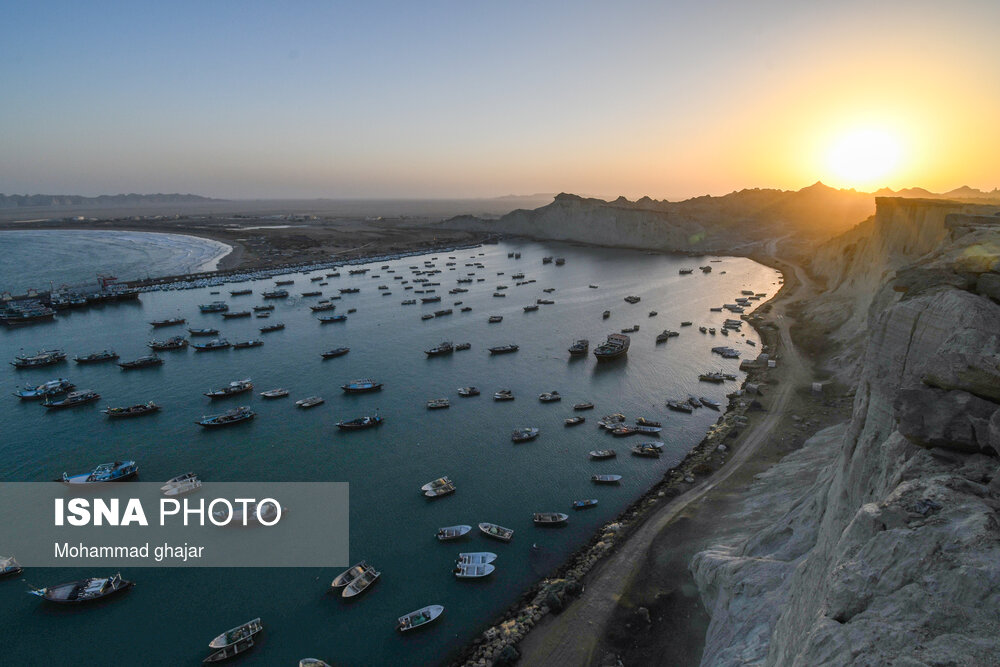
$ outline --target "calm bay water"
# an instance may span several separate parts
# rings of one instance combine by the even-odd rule
[[[139,232],[84,230],[9,230],[0,232],[0,290],[22,295],[29,288],[45,290],[63,285],[96,284],[97,274],[113,275],[122,280],[134,280],[152,276],[177,275],[214,269],[218,261],[232,249],[228,245],[212,240],[185,235]]]
[[[150,664],[199,664],[213,635],[259,615],[267,630],[244,664],[289,666],[310,655],[338,665],[420,665],[444,662],[535,581],[548,573],[684,456],[720,414],[704,408],[691,415],[669,412],[663,401],[692,394],[720,400],[737,385],[700,384],[696,375],[711,368],[736,372],[738,362],[710,354],[711,346],[729,344],[755,357],[742,335],[714,336],[698,333],[698,325],[720,326],[726,314],[708,312],[748,289],[771,294],[777,290],[777,272],[743,258],[720,258],[709,275],[680,276],[677,269],[707,264],[711,258],[689,259],[629,251],[513,242],[376,263],[368,275],[333,278],[322,288],[300,274],[269,320],[227,320],[198,312],[197,304],[223,298],[237,311],[257,304],[273,280],[231,286],[253,288],[253,296],[210,295],[208,289],[143,294],[140,302],[67,312],[51,324],[0,331],[0,358],[53,345],[74,355],[112,347],[126,360],[145,354],[145,341],[184,332],[180,328],[151,330],[148,320],[182,314],[191,326],[217,326],[231,341],[260,336],[258,326],[283,321],[287,329],[265,335],[262,348],[207,353],[167,352],[161,368],[123,373],[115,365],[61,366],[21,372],[3,363],[0,385],[8,390],[60,376],[103,394],[99,404],[53,413],[11,397],[0,398],[2,481],[43,481],[114,459],[135,458],[143,481],[159,481],[192,469],[207,480],[342,481],[351,482],[351,563],[365,558],[383,572],[379,582],[351,605],[325,593],[335,569],[135,569],[122,572],[138,586],[118,599],[83,609],[61,609],[24,594],[28,587],[109,573],[69,569],[29,569],[19,578],[0,582],[0,621],[7,629],[3,652],[9,664],[61,664],[70,649],[77,664],[110,664],[128,656],[147,656]],[[643,437],[616,439],[596,429],[597,418],[617,411],[663,421],[664,455],[658,460],[631,457],[626,451]],[[592,348],[609,333],[639,323],[627,360],[598,365],[593,356],[571,362],[565,349],[577,338],[590,338]],[[431,257],[443,273],[432,277],[443,303],[401,307],[400,300],[421,297],[392,279]],[[439,526],[490,521],[515,529],[514,541],[504,545],[475,534],[459,542],[439,543],[433,536]],[[349,285],[362,290],[337,302],[337,314],[356,307],[346,323],[321,325],[298,294],[320,288],[328,296]],[[211,403],[201,392],[249,376],[260,390],[281,386],[292,389],[291,398],[266,402],[256,396]],[[459,550],[498,552],[497,570],[487,581],[455,581],[450,568]],[[248,401],[259,414],[254,423],[209,432],[192,424],[196,418]],[[447,611],[434,626],[402,637],[393,630],[397,616],[428,604],[443,604]],[[151,417],[109,423],[99,408],[156,400],[165,410]],[[376,430],[340,434],[334,422],[368,413],[378,406],[387,423]],[[443,474],[456,481],[458,492],[434,502],[420,496],[420,485]],[[366,375],[386,382],[381,394],[343,396],[339,384]],[[569,512],[569,525],[559,530],[536,530],[530,520],[532,511]],[[473,343],[471,350],[428,360],[422,351],[444,340]],[[574,402],[594,401],[585,425],[564,428]],[[533,443],[513,445],[509,433],[519,426],[538,426],[542,435]],[[447,295],[457,278],[473,272],[487,280],[469,285],[467,294]],[[619,487],[594,487],[588,479],[597,472],[624,475]],[[297,411],[293,400],[315,394],[326,397],[325,406]],[[587,451],[612,447],[620,451],[617,460],[590,462]],[[516,354],[490,356],[485,348],[510,342],[522,346]],[[444,395],[452,400],[448,410],[426,411],[425,400]],[[598,497],[596,509],[572,513],[572,499]],[[352,348],[347,356],[323,362],[320,352],[342,345]],[[490,395],[502,386],[513,389],[517,400],[496,404]],[[563,395],[562,403],[539,404],[537,394],[555,389]],[[455,393],[461,385],[479,386],[484,395],[463,400]],[[455,314],[422,322],[420,313],[451,307]],[[654,336],[666,327],[682,335],[656,346]],[[539,297],[556,301],[534,313],[521,310]],[[537,283],[516,287],[509,275],[520,271]],[[566,266],[542,265],[545,254],[566,257]],[[491,296],[499,284],[510,285],[505,299]],[[642,297],[636,306],[622,301],[628,293]],[[490,313],[505,316],[501,324],[487,324]],[[473,308],[461,314],[455,300]],[[483,261],[485,270],[464,266]]]

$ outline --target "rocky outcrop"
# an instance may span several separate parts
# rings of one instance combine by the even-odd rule
[[[829,296],[813,305],[822,314],[836,302],[848,312],[836,330],[846,341],[853,326],[859,341],[841,351],[844,360],[853,355],[856,390],[852,419],[839,437],[824,432],[803,449],[827,446],[832,459],[811,482],[789,489],[772,525],[698,554],[691,566],[712,619],[703,660],[704,665],[991,665],[1000,664],[1000,479],[997,447],[1000,431],[1000,306],[980,290],[1000,269],[1000,219],[993,209],[932,202],[881,200],[875,217],[817,254],[814,271],[828,279]],[[771,471],[775,477],[791,474],[803,454],[792,454]]]

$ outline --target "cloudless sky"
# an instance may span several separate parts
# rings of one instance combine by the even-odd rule
[[[838,187],[921,186],[941,192],[964,184],[989,190],[1000,185],[1000,2],[993,0],[816,3],[795,1],[669,2],[372,1],[24,2],[7,0],[3,5],[0,47],[0,193],[101,194],[125,192],[189,192],[218,197],[474,197],[551,192],[679,198],[758,186],[796,189],[820,180]],[[899,148],[895,167],[873,180],[859,172],[831,172],[828,156],[844,137],[862,129],[888,133]]]

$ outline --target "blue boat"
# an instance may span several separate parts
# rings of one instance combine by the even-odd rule
[[[137,475],[138,467],[135,461],[118,461],[111,463],[105,463],[98,466],[91,472],[70,476],[63,472],[61,479],[56,480],[68,485],[117,482],[125,480]]]
[[[355,380],[346,384],[341,387],[345,393],[363,393],[377,391],[381,390],[384,384],[370,378],[361,379]]]
[[[197,351],[210,351],[230,348],[233,345],[225,339],[214,339],[204,344],[195,344],[191,346]]]
[[[21,390],[15,391],[13,394],[23,400],[38,400],[66,393],[77,386],[65,378],[59,378],[51,380],[37,386],[28,386]]]
[[[256,417],[256,413],[247,406],[240,406],[224,413],[216,415],[204,417],[196,423],[207,428],[214,428],[236,424],[251,420]]]
[[[206,313],[223,312],[228,311],[229,307],[227,303],[223,301],[216,301],[209,304],[200,304],[199,308],[202,313]]]

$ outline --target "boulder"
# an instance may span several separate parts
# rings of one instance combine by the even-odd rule
[[[982,399],[967,392],[955,390],[949,391],[927,387],[900,390],[892,406],[900,433],[913,443],[926,448],[940,447],[967,453],[996,453],[991,444],[991,419],[998,408],[996,404]]]
[[[979,276],[976,286],[976,293],[990,298],[997,302],[1000,302],[1000,274],[992,273],[984,273]]]

